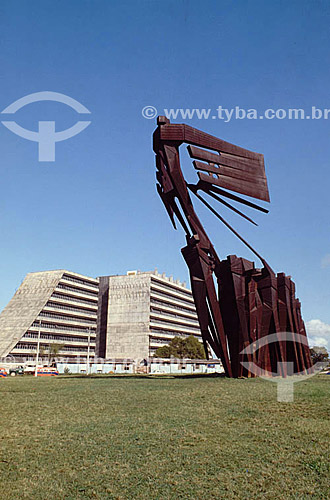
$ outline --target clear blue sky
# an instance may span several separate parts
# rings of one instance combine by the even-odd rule
[[[150,270],[156,267],[177,278],[187,279],[187,271],[179,250],[185,244],[182,230],[174,232],[155,190],[155,170],[151,142],[155,121],[143,119],[141,108],[151,104],[160,111],[165,108],[215,108],[219,105],[229,108],[237,106],[262,110],[266,108],[330,108],[330,3],[325,1],[196,1],[192,0],[156,1],[29,1],[2,0],[0,12],[1,62],[1,110],[17,99],[33,92],[49,90],[66,94],[78,100],[91,111],[92,123],[82,134],[56,145],[56,163],[37,163],[37,144],[20,138],[0,124],[1,168],[0,222],[1,226],[0,307],[4,307],[27,272],[47,269],[66,268],[92,276],[124,273],[130,269]],[[229,122],[191,119],[185,122],[222,138],[264,154],[272,201],[269,215],[255,214],[260,227],[254,228],[231,213],[227,218],[263,254],[274,269],[291,275],[295,281],[306,321],[318,319],[326,324],[330,323],[329,292],[330,264],[329,205],[330,157],[330,121],[318,120],[233,120]],[[22,126],[36,130],[38,120],[55,120],[58,131],[72,126],[78,118],[74,111],[59,103],[34,103],[17,112],[14,119]],[[220,256],[232,253],[252,258],[251,254],[211,216],[202,211],[202,216]]]

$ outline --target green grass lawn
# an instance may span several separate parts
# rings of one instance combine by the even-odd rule
[[[32,377],[0,379],[1,407],[0,500],[37,499],[51,500],[70,499],[252,499],[330,499],[330,477],[329,454],[330,376],[319,376],[295,385],[295,403],[277,403],[276,398],[276,385],[262,380],[233,380],[217,377],[110,377],[79,378],[69,377],[36,379]]]

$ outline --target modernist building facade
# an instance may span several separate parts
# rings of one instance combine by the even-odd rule
[[[96,355],[103,358],[120,358],[143,359],[153,356],[158,347],[168,344],[170,340],[176,336],[187,336],[192,335],[202,342],[199,324],[191,291],[183,284],[155,271],[147,272],[132,271],[123,276],[104,276],[99,278],[99,303],[97,328]]]
[[[187,336],[192,335],[202,342],[201,334],[191,291],[182,283],[155,271],[149,272],[132,271],[122,276],[104,276],[97,279],[65,270],[56,270],[28,274],[12,299],[0,315],[0,358],[15,359],[15,362],[35,361],[38,351],[43,359],[55,344],[59,347],[58,358],[64,358],[69,362],[84,362],[88,356],[92,364],[95,355],[101,358],[139,360],[151,357],[155,354],[157,348],[166,344],[175,336]]]
[[[97,279],[64,270],[29,273],[12,299],[0,315],[0,358],[14,357],[15,361],[24,360],[35,360],[38,347],[41,354],[45,356],[52,344],[57,344],[59,348],[58,356],[74,361],[89,354],[91,361],[95,354],[95,341],[97,321],[98,297],[99,288]]]

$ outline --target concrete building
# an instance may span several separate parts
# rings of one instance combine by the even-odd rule
[[[154,355],[157,348],[168,343],[174,336],[186,336],[193,335],[202,342],[201,334],[191,291],[183,284],[155,271],[147,272],[132,271],[122,276],[104,276],[99,278],[99,300],[96,353],[100,358],[120,358],[143,359]]]
[[[88,349],[92,360],[95,354],[95,339],[97,320],[98,296],[98,280],[65,270],[57,270],[32,273],[28,274],[12,299],[0,315],[0,358],[14,356],[16,361],[22,360],[31,361],[35,360],[39,341],[40,351],[46,353],[52,344],[60,344],[59,357],[64,357],[73,361],[83,357],[87,357]]]

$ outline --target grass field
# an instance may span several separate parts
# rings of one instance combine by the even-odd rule
[[[277,403],[275,385],[262,380],[233,380],[216,377],[113,377],[77,378],[71,376],[37,380],[33,377],[0,379],[1,407],[0,500],[37,499],[49,500],[72,499],[270,499],[330,499],[330,477],[329,454],[330,376],[320,376],[295,385],[295,403]]]

